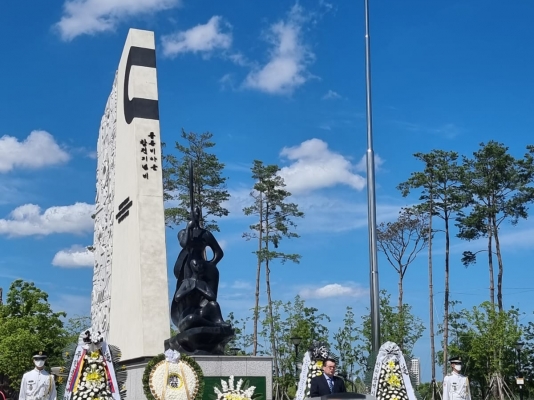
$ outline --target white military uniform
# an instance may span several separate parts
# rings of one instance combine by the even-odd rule
[[[19,396],[19,400],[56,400],[56,390],[54,377],[46,371],[35,369],[24,374],[22,380]]]
[[[471,397],[469,387],[469,382],[467,377],[458,373],[454,372],[449,374],[444,378],[443,387],[443,400],[471,400]]]

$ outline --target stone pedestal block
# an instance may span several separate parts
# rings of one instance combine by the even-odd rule
[[[141,357],[141,358],[130,360],[123,362],[126,367],[127,372],[126,389],[127,390],[126,397],[127,400],[146,400],[144,393],[142,381],[143,376],[146,366],[151,359],[150,357]]]
[[[272,400],[272,357],[246,356],[202,356],[191,356],[201,367],[205,377],[228,377],[231,375],[239,377],[265,377],[266,387],[266,400]]]
[[[238,377],[265,377],[266,389],[266,395],[265,400],[272,400],[272,357],[234,356],[191,356],[198,363],[202,370],[205,377],[214,377],[226,379],[231,375]],[[128,375],[126,383],[127,395],[127,400],[146,400],[143,389],[142,378],[147,364],[151,358],[145,358],[141,358],[130,360],[124,362]],[[211,394],[204,391],[204,399],[212,398]]]

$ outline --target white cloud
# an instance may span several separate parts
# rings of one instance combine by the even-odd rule
[[[180,6],[181,0],[137,0],[133,1],[129,0],[67,0],[63,6],[63,15],[60,21],[55,25],[59,32],[62,39],[66,41],[71,40],[80,35],[87,34],[95,34],[108,31],[113,31],[122,20],[130,17],[152,13]]]
[[[299,209],[305,213],[305,217],[301,220],[297,221],[299,232],[322,233],[329,232],[336,233],[340,233],[358,229],[367,228],[368,224],[368,208],[367,204],[364,200],[354,201],[352,196],[343,196],[340,192],[335,195],[321,195],[315,194],[303,196],[295,196],[293,200],[299,205]],[[379,201],[377,204],[377,223],[390,221],[397,218],[402,205],[396,204],[385,204]]]
[[[52,135],[45,131],[35,130],[23,141],[19,142],[17,138],[6,135],[0,138],[0,173],[11,171],[14,167],[31,168],[38,168],[46,166],[60,164],[68,161],[70,157],[55,141]]]
[[[241,290],[251,290],[253,287],[252,283],[245,281],[240,280],[236,280],[232,285],[231,287],[232,289]]]
[[[366,172],[367,170],[367,156],[365,155],[364,154],[358,163],[355,167],[355,170],[359,172]],[[384,161],[379,155],[375,154],[374,157],[374,162],[376,171],[377,170],[379,170],[384,163]]]
[[[250,194],[252,188],[242,188],[238,189],[229,189],[230,199],[222,204],[222,206],[229,210],[229,214],[230,218],[244,217],[243,212],[242,213],[243,208],[251,205],[252,201]]]
[[[66,268],[72,268],[93,267],[94,263],[94,257],[93,252],[88,250],[86,247],[75,245],[68,249],[62,250],[56,253],[52,261],[52,265],[59,267]]]
[[[311,299],[316,298],[320,299],[336,297],[360,297],[367,296],[368,290],[357,285],[352,284],[348,285],[344,285],[335,283],[333,284],[328,284],[324,286],[320,287],[310,287],[304,288],[299,291],[299,295],[305,299]]]
[[[269,61],[265,65],[250,72],[243,83],[244,87],[274,94],[291,94],[293,90],[306,82],[310,77],[306,70],[308,65],[313,61],[314,55],[304,44],[302,36],[302,28],[307,19],[304,15],[302,7],[296,4],[292,8],[286,20],[277,22],[270,27],[266,37],[267,41],[272,45]]]
[[[427,126],[422,124],[403,121],[392,121],[397,125],[406,130],[417,133],[430,133],[437,136],[443,137],[447,139],[453,139],[467,131],[464,128],[453,123],[447,123],[437,126]]]
[[[303,142],[299,145],[294,147],[283,148],[280,155],[293,162],[291,165],[282,168],[279,174],[283,177],[289,191],[294,194],[310,191],[322,188],[330,187],[341,184],[349,186],[357,190],[362,190],[365,186],[365,179],[361,176],[352,172],[357,169],[349,160],[342,155],[329,150],[327,143],[319,139],[314,138]]]
[[[195,53],[200,52],[206,54],[218,49],[229,49],[232,43],[232,34],[223,32],[223,27],[231,28],[229,24],[224,22],[220,16],[214,16],[205,24],[200,24],[188,30],[168,35],[162,36],[163,55],[172,57],[182,53],[191,52]]]
[[[515,227],[507,226],[501,226],[499,233],[499,241],[501,248],[508,252],[515,252],[525,250],[523,249],[530,250],[534,248],[534,223],[530,220],[520,221],[519,225]],[[469,251],[486,250],[488,238],[482,237],[478,239],[470,241],[461,240],[456,243],[451,245],[450,250],[452,254],[460,254],[465,251]],[[487,257],[487,255],[483,255],[482,257]],[[438,254],[440,251],[438,247]]]
[[[464,132],[464,129],[452,123],[447,123],[442,125],[435,128],[431,128],[430,131],[431,132],[439,136],[445,137],[445,138],[449,139],[453,139],[459,135]]]
[[[87,233],[93,230],[94,225],[91,215],[94,211],[94,205],[90,205],[85,203],[75,203],[74,205],[51,207],[47,209],[42,213],[39,206],[32,204],[28,204],[18,207],[12,211],[7,219],[0,219],[0,235],[7,235],[10,237],[15,237],[35,235],[47,235],[57,233],[67,233],[78,234]]]
[[[340,99],[341,97],[338,93],[332,90],[329,90],[322,98],[323,100],[336,99]]]

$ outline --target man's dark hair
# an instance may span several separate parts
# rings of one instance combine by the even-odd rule
[[[331,358],[326,358],[324,362],[325,365],[328,361],[332,362],[337,365],[337,363],[335,359]]]

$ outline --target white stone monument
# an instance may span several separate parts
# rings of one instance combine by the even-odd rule
[[[164,351],[164,340],[170,337],[169,305],[165,235],[160,134],[154,32],[130,29],[101,124],[97,148],[98,154],[94,247],[95,260],[91,312],[93,331],[100,331],[108,343],[118,346],[122,353],[122,360],[132,365],[137,364]],[[131,387],[128,383],[129,399],[139,398]],[[140,378],[129,376],[128,381],[139,380],[136,384],[141,385]]]

